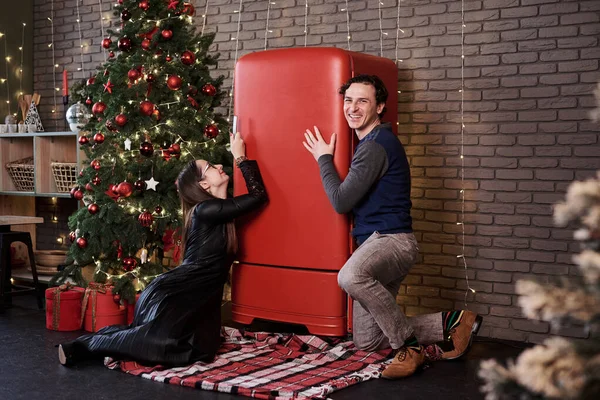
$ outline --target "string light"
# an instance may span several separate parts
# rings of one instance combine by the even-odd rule
[[[82,35],[81,28],[81,18],[80,14],[79,1],[76,0],[76,7],[77,17],[76,21],[78,26],[79,40],[80,45],[81,61],[81,68],[78,68],[78,70],[82,71],[82,78],[86,79],[85,78],[86,74],[85,75],[84,58],[84,52],[83,48],[84,48]]]
[[[53,67],[52,71],[53,87],[56,88],[56,69],[58,66],[55,59],[54,36],[54,22],[53,22],[55,14],[54,11],[54,0],[51,0],[51,13],[49,19],[51,26],[51,42],[48,46],[52,48],[52,63]],[[56,91],[54,91],[53,96],[53,106],[52,113],[56,115],[57,105]],[[55,115],[54,119],[56,130],[57,132],[59,129],[59,122],[57,117]]]
[[[204,34],[206,23],[208,8],[209,4],[209,0],[206,0],[205,9],[204,13],[202,16],[203,19],[201,32],[201,36],[205,35]]]
[[[383,5],[383,1],[378,1],[378,10],[379,18],[380,38],[380,57],[383,57],[383,37],[384,35],[382,23],[382,11],[381,6]]]
[[[307,44],[307,35],[308,31],[307,27],[308,17],[308,0],[305,0],[305,7],[304,26],[304,45],[306,48]]]
[[[233,95],[235,80],[235,67],[237,63],[239,44],[239,34],[241,22],[241,15],[243,4],[243,0],[240,0],[239,5],[239,9],[233,11],[238,13],[238,17],[236,37],[234,38],[236,43],[235,48],[235,54],[233,66],[232,79],[232,84],[229,96],[230,98],[228,109],[228,113],[227,122],[230,122],[233,103]]]
[[[25,31],[26,23],[22,23],[22,40],[21,47],[19,47],[19,50],[21,54],[20,67],[19,71],[20,83],[19,82],[20,87],[19,92],[19,96],[23,96],[23,89],[22,85],[23,79],[23,73],[24,55],[24,51]],[[25,115],[23,115],[23,120],[25,120]]]
[[[461,222],[457,224],[461,225],[462,243],[462,254],[456,256],[463,261],[465,273],[466,287],[464,300],[465,302],[465,307],[468,307],[467,300],[469,292],[475,293],[474,289],[470,287],[467,262],[465,255],[465,226],[464,222],[465,218],[465,190],[464,177],[465,173],[464,164],[464,130],[465,126],[464,121],[464,61],[465,57],[464,46],[464,31],[466,26],[464,22],[464,0],[461,0],[461,87],[460,91],[461,95],[461,147],[460,155],[461,163]]]
[[[350,31],[350,26],[348,0],[345,0],[345,8],[340,10],[343,12],[345,11],[346,15],[347,38],[347,45],[349,52],[351,49],[350,42],[351,38]]]
[[[7,34],[0,34],[4,39],[5,55],[6,78],[6,84],[7,98],[6,102],[8,106],[8,115],[11,115],[10,96],[9,74],[9,68],[10,56],[8,56],[8,52],[7,48],[8,44],[7,38]]]
[[[268,33],[270,33],[273,31],[269,30],[269,25],[270,15],[271,5],[272,5],[276,4],[274,3],[276,2],[268,1],[266,22],[265,31],[264,46],[264,50],[268,49],[267,48],[268,40]]]
[[[102,15],[102,0],[98,0],[99,9],[100,19],[101,32],[102,38],[105,38],[104,21],[105,18]],[[103,46],[102,49],[104,60],[106,63],[107,59],[106,54],[106,50]]]
[[[399,35],[400,33],[405,34],[404,30],[400,28],[400,18],[401,12],[402,0],[398,0],[397,11],[397,28],[396,32],[395,53],[395,60],[397,64],[403,62],[403,60],[398,58],[399,39]]]

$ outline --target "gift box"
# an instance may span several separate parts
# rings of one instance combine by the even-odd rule
[[[126,322],[126,308],[116,303],[113,298],[112,290],[112,286],[94,283],[92,282],[86,290],[84,295],[82,312],[84,324],[83,325],[84,329],[89,332],[95,332],[104,327],[111,325],[124,325]]]
[[[45,292],[46,304],[46,328],[50,330],[61,331],[75,331],[81,329],[82,299],[84,292],[84,288],[72,286],[68,283],[57,287],[48,288]]]
[[[126,301],[127,315],[127,323],[129,326],[132,322],[134,317],[135,307],[139,298],[141,294],[137,293],[135,298],[135,302],[131,304],[127,302]]]

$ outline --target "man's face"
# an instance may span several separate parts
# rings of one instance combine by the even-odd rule
[[[353,83],[346,91],[344,98],[344,115],[351,129],[355,129],[359,133],[367,129],[370,131],[374,126],[379,123],[379,119],[378,115],[383,109],[385,105],[383,104],[376,105],[375,89],[373,85],[361,83]]]

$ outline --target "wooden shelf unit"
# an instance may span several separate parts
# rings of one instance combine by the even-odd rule
[[[0,176],[0,195],[21,196],[70,197],[68,192],[58,192],[52,171],[51,162],[57,162],[76,163],[80,166],[84,157],[83,151],[79,148],[78,134],[71,132],[40,132],[38,133],[26,133],[0,134],[0,165],[2,169]],[[34,191],[17,191],[15,186],[6,168],[6,164],[27,157],[33,157],[34,167]]]
[[[80,167],[85,156],[78,143],[78,134],[71,132],[40,132],[36,133],[22,133],[0,134],[0,215],[17,215],[36,216],[36,197],[52,197],[69,198],[70,194],[66,192],[58,193],[51,167],[51,161],[76,163]],[[5,164],[28,157],[33,157],[34,167],[34,191],[17,191]],[[13,230],[30,232],[34,248],[37,249],[36,242],[36,224],[15,226]]]

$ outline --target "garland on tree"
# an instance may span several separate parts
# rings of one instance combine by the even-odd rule
[[[94,282],[115,284],[113,292],[132,302],[137,292],[165,270],[163,266],[163,254],[177,242],[174,232],[181,226],[181,212],[175,181],[178,174],[185,164],[194,159],[204,159],[223,164],[227,173],[231,172],[231,158],[226,148],[228,141],[228,124],[222,116],[214,113],[214,108],[220,105],[225,93],[221,88],[224,78],[211,76],[210,67],[216,65],[218,56],[208,54],[215,34],[199,36],[192,25],[193,5],[182,1],[146,0],[124,0],[115,6],[115,15],[120,17],[122,25],[119,31],[109,30],[101,45],[109,51],[109,58],[91,78],[73,87],[71,99],[87,105],[93,116],[80,133],[79,142],[88,157],[70,196],[86,204],[69,218],[71,246],[68,253],[70,265],[53,278],[51,284],[59,284],[70,278],[80,285],[87,285],[80,270],[89,264],[95,267]]]

